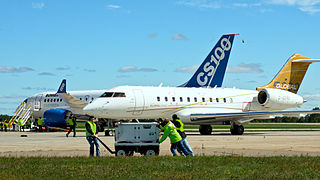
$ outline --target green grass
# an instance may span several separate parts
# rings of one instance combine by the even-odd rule
[[[298,124],[262,124],[256,123],[258,124],[248,124],[244,125],[244,128],[247,129],[311,129],[309,128],[316,129],[320,129],[320,125],[316,125]],[[212,125],[213,129],[230,129],[230,125]],[[185,129],[197,129],[200,127],[197,125],[187,125],[186,124]]]
[[[161,156],[157,157],[110,157],[96,158],[76,157],[72,158],[68,157],[63,158],[59,157],[6,158],[0,158],[0,179],[120,179],[214,179],[320,179],[320,157],[247,157],[225,156],[212,156],[208,157],[204,156],[190,157],[178,157]]]

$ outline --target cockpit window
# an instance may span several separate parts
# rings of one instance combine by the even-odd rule
[[[126,97],[125,94],[126,93],[120,92],[107,92],[103,93],[100,97]]]
[[[126,93],[119,92],[115,92],[113,96],[114,97],[126,97],[125,94]]]
[[[103,93],[100,97],[113,97],[111,96],[115,93],[113,92],[107,92]]]

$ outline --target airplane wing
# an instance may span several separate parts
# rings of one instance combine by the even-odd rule
[[[270,118],[270,116],[282,115],[287,116],[300,116],[300,114],[320,114],[320,110],[302,111],[269,111],[249,112],[222,112],[216,113],[200,112],[202,111],[195,112],[193,109],[192,111],[189,115],[192,123],[206,123],[210,124],[210,122],[211,122],[234,121],[245,122],[250,121],[254,119],[266,119]],[[183,116],[187,115],[185,111],[182,115]]]
[[[65,93],[57,93],[60,97],[64,98],[70,107],[70,108],[75,109],[81,109],[82,111],[83,107],[84,107],[89,103],[85,102],[84,102],[79,99],[75,97],[70,95],[71,94]]]
[[[73,96],[72,96],[66,92],[66,80],[64,79],[58,89],[57,94],[61,97],[65,99],[65,100],[68,104],[72,110],[73,111],[77,112],[82,110],[88,103],[86,102],[84,102],[77,98]]]

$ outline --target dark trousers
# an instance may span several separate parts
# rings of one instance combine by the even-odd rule
[[[67,134],[67,137],[73,130],[74,135],[73,133],[73,137],[77,136],[76,135],[76,126],[75,125],[71,125],[70,127],[69,125],[69,130]]]

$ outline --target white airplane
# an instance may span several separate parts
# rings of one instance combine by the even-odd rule
[[[30,105],[31,116],[35,119],[43,117],[46,112],[56,118],[45,118],[44,123],[50,126],[54,126],[63,127],[67,125],[64,116],[71,111],[71,112],[79,117],[86,114],[82,111],[85,106],[96,98],[101,96],[107,90],[98,90],[76,91],[66,91],[66,80],[63,80],[57,92],[45,92],[34,95],[24,100],[24,105],[26,109]],[[182,87],[221,87],[226,69],[234,38],[236,34],[227,34],[222,36],[206,58],[195,73],[190,80],[180,86]],[[212,57],[217,57],[217,59],[212,59]],[[109,122],[104,122],[104,124],[109,124]],[[214,72],[210,72],[213,70],[214,68]]]
[[[296,94],[298,90],[309,65],[314,62],[320,62],[320,59],[311,59],[295,53],[286,63],[280,71],[267,86],[259,87],[255,90],[245,90],[233,88],[201,88],[179,87],[154,87],[132,86],[122,86],[113,88],[105,92],[101,97],[96,99],[91,103],[84,107],[83,111],[87,114],[100,118],[109,118],[117,120],[171,118],[172,114],[177,114],[184,123],[201,125],[199,130],[201,134],[211,134],[212,130],[211,124],[220,124],[227,121],[231,123],[230,134],[237,135],[242,135],[244,131],[243,125],[254,119],[265,119],[275,115],[283,115],[298,116],[302,113],[320,113],[320,111],[281,111],[283,110],[300,106],[305,102],[302,97]],[[202,77],[201,82],[207,79]],[[213,71],[209,70],[209,74]]]

